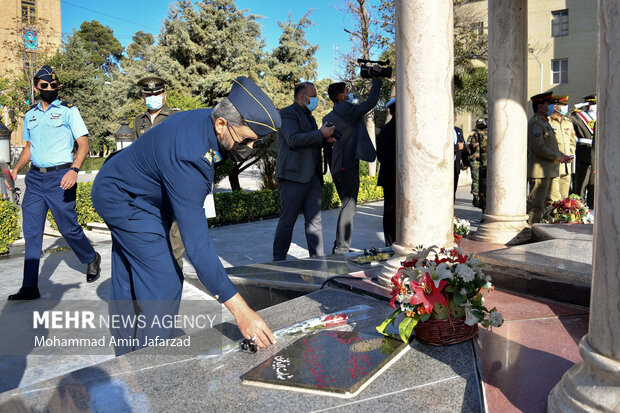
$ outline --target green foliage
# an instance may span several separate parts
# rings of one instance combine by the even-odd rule
[[[105,161],[106,159],[105,157],[101,157],[95,158],[87,157],[81,167],[81,171],[94,171],[99,170]]]
[[[132,36],[133,43],[128,46],[126,51],[129,59],[134,60],[141,60],[145,58],[148,50],[155,42],[154,36],[150,33],[146,33],[140,30]]]
[[[14,206],[12,202],[7,200],[0,200],[0,255],[8,254],[10,245],[19,238],[20,234],[19,217],[19,212],[18,208]]]
[[[85,21],[80,25],[80,29],[73,34],[84,41],[84,46],[89,53],[87,62],[97,68],[101,68],[107,72],[119,62],[122,57],[123,48],[118,40],[114,36],[113,31],[108,26],[104,26],[95,20],[89,22]]]
[[[231,224],[267,218],[277,217],[280,213],[280,199],[278,190],[262,189],[264,190],[250,192],[240,191],[215,193],[214,198],[217,217],[209,219],[209,225],[218,225]],[[97,214],[92,204],[91,198],[92,182],[80,182],[77,189],[76,210],[78,217],[78,223],[84,228],[88,222],[103,222],[102,218]],[[358,202],[362,203],[381,199],[383,195],[382,188],[376,186],[376,177],[360,177],[360,187]],[[331,209],[339,206],[340,202],[333,182],[327,180],[322,187],[322,209]],[[53,229],[57,230],[57,226],[49,210],[47,216]]]
[[[93,182],[79,182],[76,191],[76,210],[78,218],[78,224],[85,228],[87,223],[94,222],[104,223],[103,219],[99,216],[92,205],[91,194]],[[47,218],[53,229],[58,230],[57,225],[50,211],[47,212]]]
[[[483,115],[487,109],[487,94],[488,72],[486,67],[474,67],[455,74],[454,80],[455,98],[454,104],[457,109],[469,111],[477,115]]]

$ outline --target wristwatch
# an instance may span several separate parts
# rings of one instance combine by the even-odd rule
[[[80,169],[76,167],[71,167],[70,170],[75,171],[73,172],[79,173]]]

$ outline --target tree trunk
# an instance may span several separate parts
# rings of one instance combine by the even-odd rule
[[[233,169],[228,176],[229,182],[231,186],[232,191],[241,191],[242,189],[240,185],[239,176],[240,172],[237,164],[236,163]]]

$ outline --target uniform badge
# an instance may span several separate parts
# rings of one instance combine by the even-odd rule
[[[155,82],[151,80],[151,81],[148,82],[148,88],[152,90],[153,89],[155,88]]]
[[[50,119],[53,120],[55,120],[59,118],[60,118],[61,114],[62,113],[53,113],[50,115]]]
[[[591,120],[588,124],[588,126],[591,128],[589,129],[594,129],[595,127],[596,122],[595,120]]]
[[[532,131],[535,137],[540,137],[542,133],[542,129],[537,125],[534,125]]]
[[[211,151],[206,153],[205,153],[204,157],[206,158],[210,165],[213,161],[212,153]]]
[[[219,153],[220,152],[215,151],[212,149],[210,149],[204,156],[210,164],[219,162],[222,159]]]

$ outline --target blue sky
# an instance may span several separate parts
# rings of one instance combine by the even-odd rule
[[[320,46],[315,56],[318,62],[318,79],[329,77],[334,78],[334,74],[339,71],[338,50],[347,51],[352,46],[343,28],[351,26],[349,18],[338,11],[338,0],[298,1],[276,0],[236,0],[239,9],[248,9],[250,13],[263,16],[259,21],[262,28],[262,35],[267,41],[267,51],[276,46],[281,32],[276,22],[286,20],[290,11],[294,22],[303,16],[310,8],[314,9],[310,18],[316,25],[307,28],[306,36],[311,44]],[[62,33],[70,33],[84,21],[96,20],[110,27],[123,46],[130,44],[132,35],[139,29],[157,36],[160,32],[161,22],[167,15],[170,2],[163,0],[110,0],[98,2],[93,1],[85,2],[79,0],[61,1],[62,19]]]

